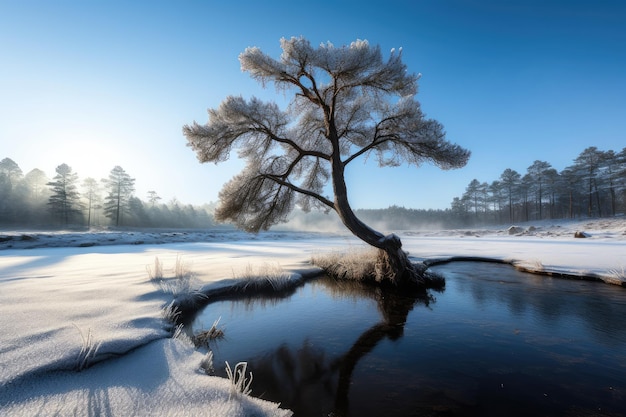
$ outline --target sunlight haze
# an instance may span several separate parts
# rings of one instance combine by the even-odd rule
[[[315,46],[329,41],[338,47],[361,38],[380,45],[385,60],[392,48],[401,49],[409,71],[422,74],[417,97],[425,114],[444,124],[448,140],[469,149],[473,154],[466,168],[444,172],[428,164],[418,169],[406,167],[380,169],[373,159],[353,162],[347,174],[351,203],[356,208],[382,208],[393,205],[415,208],[449,208],[453,198],[461,196],[471,179],[494,182],[507,167],[522,173],[536,160],[545,160],[561,171],[588,146],[619,152],[626,144],[626,29],[626,3],[619,1],[390,1],[378,4],[351,1],[333,2],[323,0],[309,4],[262,4],[258,2],[157,2],[0,1],[0,142],[0,158],[12,158],[25,174],[36,167],[52,178],[58,165],[66,163],[81,177],[105,178],[117,164],[135,179],[136,195],[143,200],[152,189],[166,202],[174,198],[189,205],[216,201],[220,187],[243,167],[237,160],[218,165],[199,163],[181,131],[183,124],[207,122],[207,109],[217,107],[226,96],[258,97],[283,103],[291,97],[275,90],[271,84],[264,89],[240,69],[238,55],[251,45],[278,59],[280,37],[304,36]]]

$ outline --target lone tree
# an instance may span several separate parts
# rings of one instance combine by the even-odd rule
[[[219,194],[220,202],[215,214],[217,221],[231,221],[238,227],[253,233],[284,221],[296,204],[306,211],[316,207],[335,211],[345,226],[357,237],[380,251],[376,266],[376,281],[389,280],[395,283],[427,284],[424,277],[402,249],[401,241],[395,234],[385,235],[369,227],[357,218],[349,203],[344,173],[348,165],[360,157],[375,156],[380,166],[398,166],[404,162],[418,166],[427,160],[444,169],[458,168],[466,165],[470,152],[447,141],[441,123],[425,117],[416,99],[418,75],[408,74],[400,52],[392,51],[388,60],[384,62],[379,46],[371,47],[367,41],[357,40],[348,46],[336,47],[329,43],[313,48],[308,40],[301,38],[281,39],[282,55],[278,61],[255,47],[247,48],[239,57],[242,69],[264,86],[271,81],[278,90],[296,92],[285,111],[273,102],[229,96],[215,109],[210,109],[208,124],[184,125],[183,132],[201,162],[222,162],[229,158],[231,150],[237,149],[239,157],[247,161],[245,168],[225,185]],[[324,196],[324,188],[331,181],[334,198]]]

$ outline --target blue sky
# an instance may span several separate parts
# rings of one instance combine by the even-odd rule
[[[524,174],[535,159],[549,161],[557,171],[567,167],[586,146],[619,151],[626,146],[626,7],[625,1],[389,0],[384,2],[340,1],[295,2],[221,1],[0,1],[0,158],[10,157],[26,172],[38,167],[52,177],[56,166],[66,162],[82,177],[104,178],[115,165],[121,165],[136,181],[137,195],[145,200],[149,190],[155,190],[166,202],[175,197],[181,202],[196,204],[217,200],[218,189],[243,166],[235,160],[219,165],[199,164],[181,132],[183,124],[207,121],[206,109],[215,107],[228,95],[256,96],[268,100],[285,101],[271,86],[264,90],[239,69],[238,55],[248,46],[256,46],[278,58],[280,37],[304,36],[315,45],[329,41],[339,46],[361,38],[380,45],[386,58],[391,48],[402,47],[404,60],[411,72],[422,74],[417,98],[427,116],[438,120],[445,126],[448,139],[473,151],[467,167],[445,172],[431,166],[380,169],[374,162],[351,164],[348,176],[352,206],[359,208],[382,208],[393,204],[413,208],[448,208],[453,197],[460,196],[471,179],[492,182],[508,167]]]

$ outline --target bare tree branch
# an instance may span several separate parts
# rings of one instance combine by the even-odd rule
[[[245,169],[226,184],[220,193],[220,204],[216,212],[216,220],[232,221],[239,227],[251,231],[258,231],[287,220],[290,211],[298,204],[307,209],[313,205],[334,210],[347,228],[365,242],[384,251],[384,278],[394,279],[406,275],[415,276],[414,271],[396,236],[386,236],[368,227],[356,217],[349,203],[345,175],[346,165],[368,152],[374,152],[380,166],[393,166],[404,162],[417,166],[426,160],[446,169],[464,166],[469,156],[468,151],[445,140],[443,128],[437,121],[425,119],[416,100],[418,76],[408,73],[400,52],[393,51],[385,62],[379,48],[361,39],[339,48],[327,43],[315,48],[304,38],[281,39],[282,56],[276,60],[255,47],[247,48],[239,57],[242,69],[264,85],[271,82],[279,89],[294,92],[293,100],[284,112],[274,103],[265,103],[255,98],[227,97],[218,108],[209,110],[209,122],[205,125],[193,124],[182,129],[201,162],[220,162],[228,159],[231,150],[236,149],[240,158],[247,161]],[[332,186],[334,201],[322,195],[325,185]]]

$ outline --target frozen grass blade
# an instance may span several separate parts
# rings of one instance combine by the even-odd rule
[[[226,372],[229,380],[231,384],[231,389],[229,399],[239,394],[248,395],[252,392],[250,386],[253,379],[252,371],[248,374],[250,375],[249,381],[246,377],[245,374],[247,367],[247,362],[240,362],[236,364],[232,371],[229,364],[226,360]]]
[[[215,371],[213,363],[213,352],[209,350],[202,360],[200,364],[200,368],[205,371],[206,375],[214,375]]]
[[[335,252],[324,254],[312,255],[311,262],[325,271],[331,276],[342,279],[353,280],[359,281],[365,279],[373,277],[378,257],[378,253],[376,249],[366,248],[353,248],[347,252]]]
[[[78,326],[74,324],[74,325],[78,330],[80,334],[82,341],[82,345],[77,358],[77,363],[76,368],[78,371],[82,371],[91,365],[100,347],[102,342],[96,344],[95,340],[91,331],[89,328],[86,336]]]
[[[210,329],[201,331],[193,337],[194,344],[198,347],[203,346],[208,346],[209,342],[212,340],[220,339],[224,337],[224,332],[222,329],[218,329],[217,327],[221,318],[216,319]]]
[[[176,323],[181,313],[177,306],[176,307],[175,302],[173,299],[167,306],[162,309],[162,315],[165,320],[172,323]]]
[[[620,268],[610,269],[608,271],[608,277],[606,278],[606,282],[611,284],[622,285],[626,282],[626,267],[622,265]]]
[[[291,280],[291,275],[284,270],[279,264],[264,263],[259,267],[255,269],[249,263],[241,274],[236,274],[233,270],[233,276],[238,279],[241,279],[245,281],[243,288],[245,290],[251,289],[252,290],[264,289],[269,284],[274,291],[280,291],[289,287]]]
[[[151,269],[149,265],[146,267],[149,277],[151,281],[155,281],[162,280],[163,278],[163,267],[158,257],[155,257],[154,265]]]
[[[184,326],[181,324],[177,326],[176,326],[173,333],[172,338],[175,339],[179,340],[191,346],[195,347],[194,343],[184,330]]]
[[[167,278],[164,275],[164,270],[162,262],[156,256],[153,267],[148,266],[146,267],[148,274],[150,280],[161,288],[162,291],[172,294],[176,296],[189,294],[193,292],[195,283],[195,275],[187,269],[187,267],[183,261],[182,256],[178,255],[173,270],[173,277]]]

